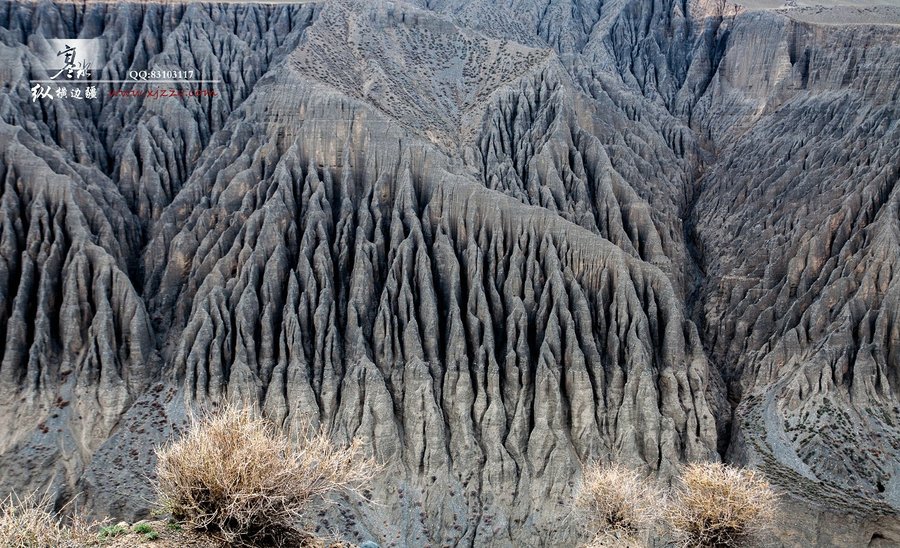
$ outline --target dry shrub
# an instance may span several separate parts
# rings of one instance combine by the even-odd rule
[[[92,539],[91,530],[93,525],[80,518],[74,517],[65,521],[52,511],[53,507],[52,500],[47,493],[39,497],[36,492],[22,497],[10,493],[0,504],[0,546],[7,548],[43,548],[48,547],[59,548],[78,547],[88,545]]]
[[[675,496],[667,509],[666,516],[680,545],[723,548],[749,545],[770,529],[774,522],[777,508],[777,497],[766,480],[756,471],[731,467],[718,463],[701,463],[687,466],[682,475]]]
[[[589,546],[620,546],[637,544],[644,535],[652,530],[661,514],[663,496],[659,490],[635,471],[618,464],[613,464],[608,466],[594,466],[585,469],[583,483],[576,492],[575,503],[579,520],[585,532],[590,539]]]
[[[254,543],[299,545],[310,537],[302,529],[301,522],[315,504],[327,501],[329,495],[339,491],[357,493],[371,479],[376,467],[374,461],[363,458],[359,440],[346,447],[336,447],[323,432],[310,436],[299,436],[300,441],[294,443],[277,431],[273,425],[252,410],[229,407],[218,413],[194,422],[183,438],[157,450],[157,476],[159,496],[164,509],[193,529],[215,534],[230,544]]]

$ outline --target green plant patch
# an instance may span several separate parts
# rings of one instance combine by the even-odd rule
[[[101,528],[99,532],[99,538],[104,540],[115,537],[122,534],[126,532],[126,529],[120,525],[109,525]]]
[[[154,531],[151,525],[147,523],[140,523],[133,526],[133,531],[140,534],[146,534]]]

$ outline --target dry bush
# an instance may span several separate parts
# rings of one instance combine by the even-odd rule
[[[594,547],[635,545],[654,527],[661,514],[663,497],[659,490],[635,471],[618,464],[614,464],[607,466],[594,466],[585,469],[583,482],[576,493],[575,502],[578,518],[586,535],[591,539],[588,545]]]
[[[230,544],[254,543],[298,545],[310,538],[302,529],[301,522],[315,504],[327,501],[328,496],[339,491],[356,493],[371,480],[376,467],[374,461],[362,457],[360,444],[357,440],[347,447],[336,447],[323,432],[310,436],[301,435],[296,443],[279,433],[272,424],[251,410],[229,407],[218,413],[194,422],[183,438],[157,450],[157,486],[162,507],[191,528],[217,535]]]
[[[47,493],[42,496],[32,493],[23,497],[13,494],[8,495],[0,504],[0,546],[7,548],[43,548],[47,547],[62,548],[86,546],[92,539],[91,529],[93,525],[78,517],[74,517],[64,522],[53,510],[53,502]]]
[[[667,508],[666,517],[680,545],[725,548],[749,545],[770,529],[774,522],[777,508],[777,497],[766,480],[756,471],[731,467],[718,463],[701,463],[687,466],[682,475],[675,496]]]

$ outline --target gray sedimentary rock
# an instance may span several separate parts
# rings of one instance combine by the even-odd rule
[[[390,470],[373,490],[382,505],[370,510],[341,509],[321,518],[353,540],[376,539],[382,545],[566,545],[577,540],[568,502],[583,462],[622,460],[667,483],[685,461],[723,458],[762,469],[788,496],[792,519],[780,531],[786,544],[846,545],[898,541],[898,298],[900,138],[900,45],[894,10],[855,11],[851,27],[832,26],[826,12],[742,8],[723,3],[620,0],[612,2],[328,2],[316,4],[1,3],[0,192],[0,463],[3,491],[52,485],[62,502],[80,492],[90,512],[128,517],[147,511],[153,446],[180,430],[189,408],[232,400],[256,402],[283,427],[324,426],[339,441],[361,436]],[[111,81],[148,68],[195,69],[217,96],[158,99],[110,96],[107,84],[96,101],[32,100],[29,81],[46,73],[37,60],[49,37],[103,38],[107,62],[96,71]],[[846,516],[848,528],[829,528],[826,516]]]
[[[895,28],[870,27],[826,28],[775,18],[782,38],[765,45],[735,39],[733,48],[753,47],[740,58],[768,59],[762,86],[733,86],[750,76],[729,61],[728,50],[709,99],[721,96],[723,105],[704,112],[727,138],[720,138],[722,160],[704,174],[696,218],[707,277],[703,284],[702,313],[709,350],[739,399],[731,457],[759,465],[788,489],[870,517],[894,514],[900,498],[895,476],[898,469],[898,319],[900,304],[895,273],[898,256],[898,191],[900,132],[895,60],[900,58]],[[823,54],[836,44],[842,44],[840,56]],[[737,133],[729,124],[749,125],[749,129]],[[743,241],[759,242],[750,253]]]

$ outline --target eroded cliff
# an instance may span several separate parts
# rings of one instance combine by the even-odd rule
[[[225,4],[4,2],[0,7],[2,190],[0,196],[1,488],[23,490],[52,484],[62,502],[78,492],[92,513],[137,515],[147,509],[153,446],[178,430],[189,407],[235,399],[254,401],[282,426],[324,425],[338,440],[360,435],[391,471],[375,488],[377,509],[336,511],[325,526],[388,544],[563,545],[575,540],[568,502],[582,462],[622,460],[667,482],[684,461],[722,458],[763,469],[797,509],[780,533],[786,544],[846,545],[898,541],[898,291],[900,140],[900,34],[891,7],[856,13],[853,26],[834,26],[804,8],[771,10],[717,3],[619,0],[608,2]],[[106,53],[102,79],[125,79],[129,69],[190,68],[210,81],[215,96],[164,98],[111,96],[106,84],[95,101],[32,100],[29,81],[47,77],[38,56],[56,37],[102,38]],[[827,513],[844,516],[850,527],[830,527]]]

